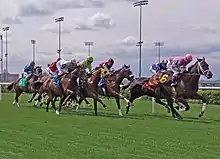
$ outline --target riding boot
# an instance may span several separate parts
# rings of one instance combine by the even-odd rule
[[[171,86],[176,86],[177,84],[177,78],[178,77],[174,76],[173,75],[172,80]]]
[[[105,87],[102,87],[103,94],[106,96],[106,94],[107,96],[106,91]]]

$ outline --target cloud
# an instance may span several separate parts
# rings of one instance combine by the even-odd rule
[[[19,14],[21,16],[27,17],[36,16],[45,16],[50,15],[54,13],[54,11],[49,8],[45,7],[47,6],[36,4],[38,3],[29,3],[25,5],[20,7]]]
[[[132,36],[129,36],[125,38],[126,39],[121,40],[121,44],[125,45],[126,46],[135,46],[137,42],[137,39],[136,38]]]
[[[40,29],[41,31],[45,31],[57,34],[58,32],[58,28],[56,24],[57,23],[53,24],[44,24]],[[68,34],[72,32],[72,30],[70,26],[65,26],[67,25],[63,26],[62,27],[61,32],[65,34]]]
[[[96,13],[92,16],[84,20],[82,19],[78,19],[76,23],[75,29],[78,30],[92,30],[107,29],[114,28],[116,25],[115,21],[110,18],[110,16],[101,12],[98,12]]]
[[[2,22],[4,24],[22,24],[22,22],[20,18],[18,17],[13,16],[11,17],[5,17]]]
[[[31,16],[44,16],[51,15],[60,10],[72,9],[91,8],[100,8],[104,7],[104,4],[102,0],[61,0],[63,1],[59,0],[55,1],[56,0],[43,0],[39,1],[32,1],[25,5],[19,7],[19,15],[22,16],[30,17]]]

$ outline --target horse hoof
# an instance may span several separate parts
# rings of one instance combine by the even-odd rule
[[[200,118],[204,115],[201,114],[199,114],[199,118]]]
[[[180,107],[178,106],[176,106],[175,109],[179,110]]]
[[[36,107],[35,103],[33,106],[34,107]]]
[[[31,103],[33,101],[28,101],[28,103]]]
[[[56,114],[59,115],[60,115],[59,111],[57,110],[56,109]]]

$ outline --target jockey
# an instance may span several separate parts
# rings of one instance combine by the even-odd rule
[[[58,80],[60,76],[61,77],[63,74],[68,73],[69,73],[69,67],[73,64],[71,63],[76,63],[76,60],[74,59],[69,60],[71,61],[67,61],[65,60],[60,58],[57,62],[56,65],[57,70],[53,77],[53,81],[56,85],[57,83],[57,87],[60,88],[60,80]]]
[[[84,67],[86,68],[84,69],[88,69],[90,75],[91,73],[92,75],[92,69],[93,57],[92,56],[88,56],[86,60],[79,62],[78,65],[80,65]]]
[[[34,71],[35,66],[35,62],[33,61],[31,62],[30,63],[30,64],[25,65],[24,70],[24,76],[28,81],[28,79],[30,76]]]
[[[193,59],[192,55],[190,54],[188,54],[183,57],[171,57],[167,65],[168,70],[172,71],[174,73],[172,78],[172,82],[171,86],[173,86],[177,84],[177,77],[186,71],[186,67]]]
[[[106,95],[106,91],[104,87],[102,86],[106,84],[105,78],[107,75],[111,75],[110,70],[114,63],[114,61],[111,57],[108,61],[105,61],[100,64],[99,63],[99,68],[102,68],[101,75],[101,79],[98,84],[98,86],[102,88],[104,94]]]
[[[47,69],[46,69],[48,74],[52,76],[54,76],[57,72],[57,66],[56,66],[58,61],[62,60],[60,59],[62,58],[58,58],[55,62],[53,62],[50,64],[49,65]]]
[[[152,65],[149,69],[149,71],[153,74],[155,74],[159,71],[163,71],[167,70],[167,66],[168,60],[164,60],[160,63],[156,63]]]

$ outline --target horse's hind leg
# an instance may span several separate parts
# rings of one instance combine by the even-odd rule
[[[198,99],[202,100],[203,104],[202,103],[201,113],[200,111],[199,117],[202,117],[204,114],[206,110],[206,107],[207,103],[206,105],[207,102],[205,98],[200,95],[196,93],[193,97],[190,98],[193,99]]]
[[[30,103],[33,101],[33,100],[37,93],[38,92],[34,92],[31,99],[27,102]]]
[[[179,98],[176,100],[175,98],[175,103],[179,106],[175,107],[175,108],[180,111],[188,111],[190,108],[189,104],[187,102],[184,98]],[[184,105],[180,105],[179,102],[183,104]]]
[[[120,102],[120,98],[118,97],[117,96],[116,101],[118,109],[119,116],[123,116],[121,110]],[[129,102],[128,101],[128,103],[129,103]]]
[[[155,102],[159,104],[164,106],[167,110],[168,113],[170,113],[170,106],[167,104],[163,102],[157,97],[155,98]]]
[[[18,108],[20,106],[19,103],[19,99],[18,99],[22,92],[20,91],[16,91],[15,100],[14,98],[13,104],[15,104],[15,101]]]

